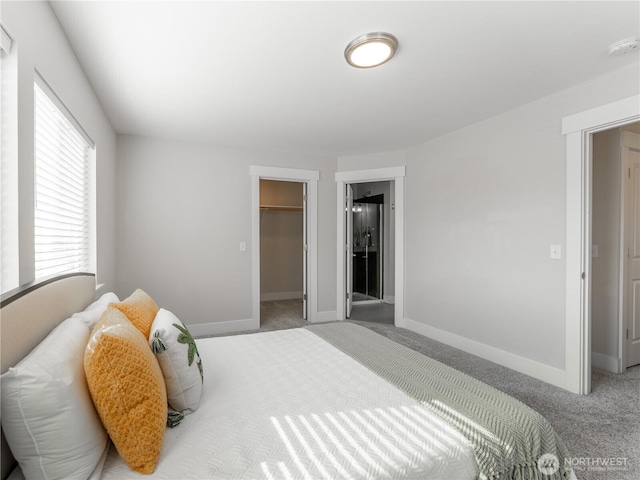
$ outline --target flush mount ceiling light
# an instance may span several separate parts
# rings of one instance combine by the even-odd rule
[[[362,35],[353,40],[346,48],[344,53],[346,61],[355,68],[372,68],[383,64],[390,60],[394,55],[398,46],[398,41],[396,37],[388,33],[376,32]]]

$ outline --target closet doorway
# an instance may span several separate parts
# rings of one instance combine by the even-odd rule
[[[260,180],[271,180],[287,182],[297,182],[303,184],[306,189],[306,217],[304,221],[306,228],[306,242],[307,247],[304,252],[306,259],[306,289],[303,283],[303,289],[306,293],[306,313],[308,322],[316,322],[318,318],[318,191],[319,171],[278,167],[251,165],[249,171],[251,178],[251,247],[251,280],[252,328],[257,329],[261,327],[260,317],[261,297],[261,224]]]
[[[308,315],[307,302],[307,255],[306,202],[306,184],[299,182],[268,180],[260,179],[260,277],[261,327],[289,325],[294,326],[302,320],[307,320]]]

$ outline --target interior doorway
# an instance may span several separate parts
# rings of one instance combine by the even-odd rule
[[[347,232],[351,232],[346,241],[351,241],[351,252],[347,259],[347,272],[351,272],[347,279],[347,296],[350,301],[350,306],[347,310],[347,318],[351,319],[390,324],[394,324],[394,300],[393,281],[394,247],[395,242],[392,197],[392,185],[389,181],[348,184],[347,188],[353,199],[347,215]]]
[[[566,140],[566,242],[565,269],[566,273],[565,350],[565,388],[575,393],[588,394],[591,389],[591,281],[592,271],[591,264],[592,228],[592,137],[595,133],[640,121],[640,96],[636,95],[567,116],[562,118],[562,132]]]
[[[389,186],[389,208],[393,213],[393,217],[392,228],[382,228],[393,233],[394,241],[391,247],[386,242],[386,248],[394,263],[382,269],[387,273],[383,276],[382,301],[372,306],[393,310],[393,324],[398,327],[405,327],[404,310],[404,188],[405,166],[374,169],[337,172],[335,176],[337,188],[337,222],[336,229],[337,237],[336,294],[337,320],[353,319],[353,284],[351,280],[353,273],[353,225],[351,213],[353,209],[353,186],[369,183],[386,182]],[[389,286],[393,286],[393,294],[389,293]],[[367,318],[373,318],[370,313]],[[365,304],[363,307],[372,307]]]
[[[303,278],[307,280],[302,290],[306,293],[306,313],[308,322],[316,322],[318,317],[318,191],[319,171],[278,167],[251,165],[250,172],[252,189],[251,202],[251,302],[252,309],[251,328],[256,329],[260,328],[261,286],[261,217],[260,184],[261,180],[270,180],[301,183],[306,190],[305,206],[303,210],[304,216],[303,222],[306,227],[305,249],[304,249],[306,272]]]
[[[288,325],[296,326],[308,318],[307,305],[307,267],[306,184],[301,182],[279,181],[260,179],[260,328],[268,327],[281,328]]]
[[[640,286],[640,122],[594,133],[592,137],[592,169],[591,300],[591,366],[615,373],[622,373],[629,367],[640,364]]]

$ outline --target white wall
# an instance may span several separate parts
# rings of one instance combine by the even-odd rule
[[[344,156],[338,157],[337,162],[337,171],[351,171],[372,169],[396,166],[404,166],[406,163],[406,151],[402,150],[400,151],[382,152],[378,153],[358,155]]]
[[[408,150],[406,192],[406,317],[414,321],[556,369],[564,369],[565,339],[565,262],[549,259],[549,245],[565,243],[566,157],[565,140],[561,133],[561,117],[637,94],[640,83],[636,64],[531,103]]]
[[[215,322],[239,321],[251,319],[251,187],[250,164],[320,170],[318,226],[319,311],[335,311],[335,183],[333,179],[336,159],[330,158],[223,148],[211,145],[168,141],[130,136],[118,136],[118,233],[117,292],[123,297],[137,288],[143,288],[162,306],[172,311],[188,324],[205,324]],[[239,252],[239,242],[247,242],[247,252]]]
[[[96,199],[97,203],[97,282],[105,284],[102,291],[113,290],[115,286],[115,269],[116,261],[115,238],[116,224],[115,203],[116,137],[114,131],[73,52],[48,2],[2,2],[2,24],[13,39],[12,53],[17,55],[18,136],[17,143],[18,157],[20,261],[20,284],[28,283],[34,279],[33,214],[34,204],[34,70],[38,71],[86,131],[96,143],[97,183]]]

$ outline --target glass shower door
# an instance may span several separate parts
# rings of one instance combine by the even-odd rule
[[[352,208],[353,216],[353,302],[364,301],[379,301],[382,297],[382,242],[381,227],[382,205],[375,203],[364,203],[355,201]]]

